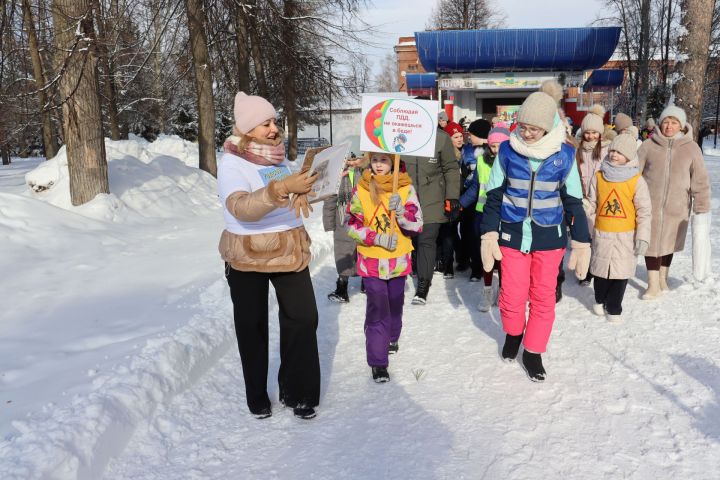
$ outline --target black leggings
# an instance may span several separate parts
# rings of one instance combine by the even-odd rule
[[[673,258],[673,254],[663,256],[659,257],[644,257],[647,270],[649,271],[654,270],[656,271],[660,269],[660,267],[669,267],[671,264]]]

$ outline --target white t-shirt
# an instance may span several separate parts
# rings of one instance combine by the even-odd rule
[[[223,212],[227,230],[232,233],[240,235],[248,235],[262,233],[270,233],[284,231],[299,227],[303,225],[302,219],[296,217],[294,210],[288,207],[275,209],[256,222],[241,222],[227,210],[226,201],[229,196],[237,191],[253,192],[266,187],[271,180],[278,180],[291,175],[287,160],[277,166],[264,166],[255,164],[233,154],[225,152],[221,158],[218,167],[218,188],[219,196],[223,206]]]

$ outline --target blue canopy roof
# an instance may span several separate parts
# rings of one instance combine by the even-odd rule
[[[436,73],[421,73],[417,74],[407,74],[405,78],[408,91],[409,90],[435,88],[436,84],[437,77]]]
[[[623,83],[625,71],[621,69],[603,69],[599,70],[594,70],[593,72],[583,86],[583,90],[590,90],[594,88],[615,88],[620,86]]]
[[[613,54],[620,36],[621,27],[593,27],[587,28],[456,30],[416,32],[415,37],[420,61],[427,71],[443,72],[488,71],[580,71],[602,67]]]

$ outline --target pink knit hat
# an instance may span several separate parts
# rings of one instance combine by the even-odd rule
[[[246,134],[262,123],[277,116],[275,108],[265,99],[259,96],[246,95],[243,91],[236,94],[234,101],[234,115],[235,125],[241,134]]]
[[[488,144],[501,143],[504,141],[509,140],[510,134],[509,130],[504,125],[501,121],[497,126],[490,130],[488,137]],[[502,123],[503,127],[498,126]]]

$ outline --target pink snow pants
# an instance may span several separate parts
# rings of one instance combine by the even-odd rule
[[[564,255],[565,249],[532,252],[525,254],[518,250],[507,247],[500,247],[503,256],[501,261],[502,283],[499,295],[499,307],[504,331],[510,335],[516,336],[524,333],[523,344],[526,350],[536,353],[545,353],[555,318],[555,292],[559,265]],[[529,315],[526,323],[526,307],[530,301]]]

